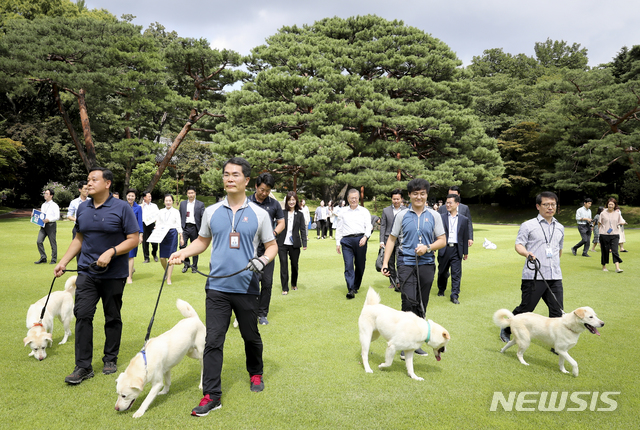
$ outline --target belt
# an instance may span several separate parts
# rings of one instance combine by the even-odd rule
[[[449,247],[453,247],[457,246],[457,243],[447,243],[448,248]]]
[[[345,237],[355,237],[362,236],[365,234],[363,233],[356,233],[358,234],[353,234],[342,236]]]

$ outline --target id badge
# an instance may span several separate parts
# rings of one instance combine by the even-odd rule
[[[607,230],[607,234],[611,234],[611,233],[613,230],[614,229],[610,228]]]
[[[187,211],[186,214],[186,218],[189,218],[190,216],[190,211]]]
[[[230,249],[239,249],[240,247],[240,237],[239,233],[235,232],[231,232],[229,236],[229,243]]]
[[[551,247],[547,247],[546,250],[546,254],[547,258],[552,258],[553,256],[552,248]]]

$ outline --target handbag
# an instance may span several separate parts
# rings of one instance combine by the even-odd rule
[[[385,251],[384,248],[380,248],[379,251],[378,256],[376,260],[375,267],[378,272],[381,272],[383,266],[384,252]]]

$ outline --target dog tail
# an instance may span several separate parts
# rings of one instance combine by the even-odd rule
[[[75,295],[76,288],[76,284],[77,276],[71,276],[65,283],[65,291],[69,292],[70,294]]]
[[[177,307],[181,313],[185,318],[189,318],[193,317],[198,318],[198,314],[197,313],[191,305],[185,301],[180,299],[177,299],[176,304]]]
[[[505,328],[510,327],[511,323],[511,319],[515,316],[509,310],[505,309],[500,309],[493,314],[493,320],[496,325],[501,328]]]
[[[367,293],[365,301],[365,305],[376,305],[381,303],[381,300],[379,294],[371,287],[369,287],[369,289]]]

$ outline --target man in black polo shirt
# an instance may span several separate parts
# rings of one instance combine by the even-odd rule
[[[272,189],[275,184],[275,180],[271,174],[265,172],[259,175],[256,180],[256,192],[248,199],[267,211],[274,227],[273,233],[275,237],[282,232],[285,226],[284,217],[284,213],[279,202],[269,196]],[[261,280],[261,291],[258,312],[259,323],[263,325],[268,324],[267,316],[268,314],[273,282],[274,264],[273,259],[264,269]],[[262,243],[258,246],[257,253],[257,257],[262,256],[266,250]]]
[[[75,357],[75,370],[64,379],[67,384],[76,385],[94,376],[92,366],[93,344],[93,319],[98,301],[102,300],[105,322],[105,341],[103,363],[103,374],[111,374],[117,371],[117,361],[122,330],[121,310],[123,291],[128,272],[128,252],[138,245],[139,226],[133,211],[126,201],[115,199],[109,192],[113,179],[112,171],[99,167],[94,167],[88,175],[89,194],[92,199],[79,207],[76,216],[76,225],[77,233],[65,254],[53,272],[58,277],[63,274],[69,261],[79,254],[74,313],[76,318]]]

